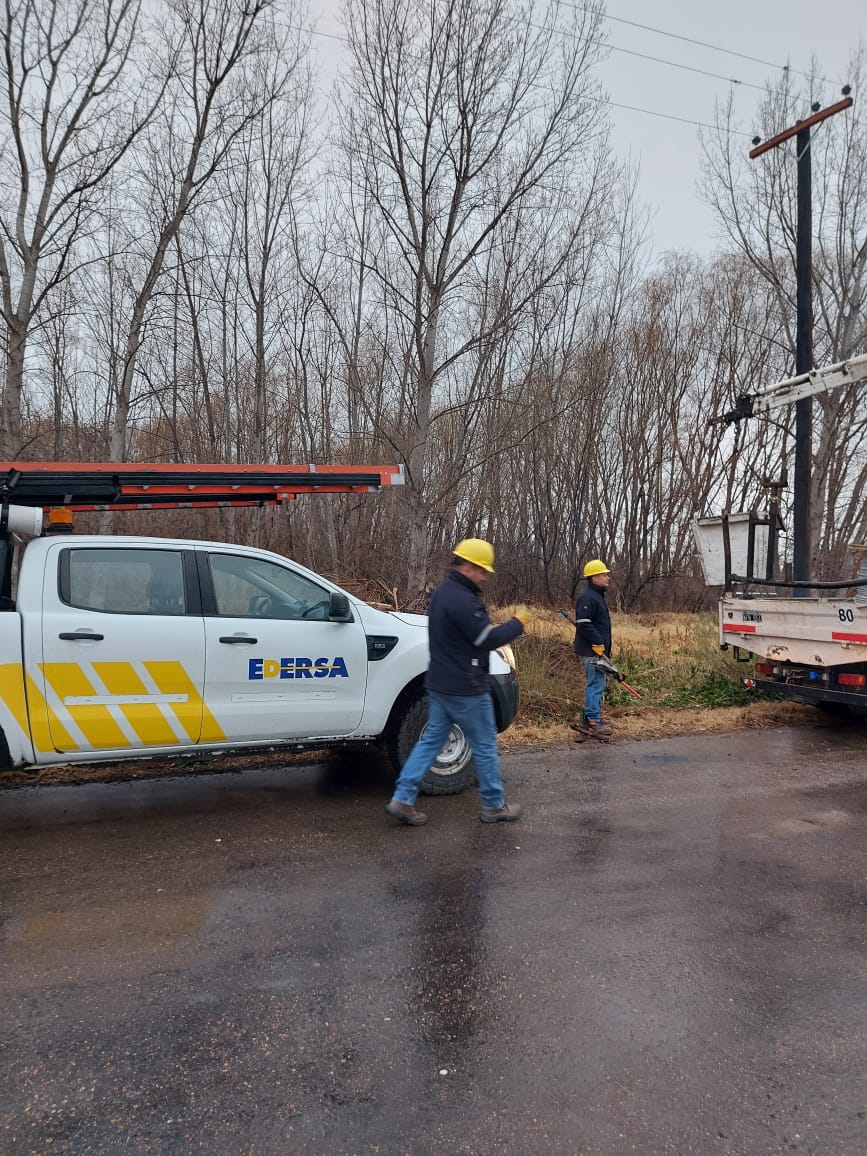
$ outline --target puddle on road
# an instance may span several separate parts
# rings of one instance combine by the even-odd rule
[[[772,798],[741,800],[731,806],[728,821],[747,837],[755,840],[793,837],[819,837],[862,825],[867,808],[867,784],[848,784],[812,787]]]
[[[175,895],[160,894],[100,907],[77,906],[58,911],[46,910],[10,918],[4,930],[4,953],[8,984],[10,977],[18,976],[15,986],[64,982],[77,977],[103,981],[110,976],[137,976],[154,968],[177,966],[180,961],[199,949],[215,904],[214,898],[207,893]]]

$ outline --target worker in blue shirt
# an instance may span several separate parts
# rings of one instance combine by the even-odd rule
[[[595,663],[599,657],[610,657],[612,641],[610,615],[605,595],[610,582],[610,571],[601,559],[587,561],[583,571],[587,586],[577,599],[575,612],[576,634],[573,649],[582,661],[586,678],[585,703],[581,721],[573,728],[579,731],[578,738],[589,737],[606,740],[611,739],[611,727],[601,716],[602,701],[606,685],[606,676]]]
[[[385,810],[406,825],[419,826],[427,822],[427,816],[414,807],[419,785],[444,746],[453,724],[460,726],[472,750],[482,804],[480,819],[488,823],[519,820],[523,811],[518,804],[506,804],[499,766],[496,724],[490,692],[489,654],[522,634],[529,615],[519,613],[499,627],[491,623],[480,593],[493,569],[494,553],[491,543],[473,538],[460,541],[453,551],[453,567],[431,596],[428,614],[430,661],[425,681],[429,702],[428,725],[408,756]]]

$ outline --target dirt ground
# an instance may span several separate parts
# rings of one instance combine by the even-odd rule
[[[821,717],[814,707],[794,703],[757,701],[746,706],[718,708],[701,708],[669,709],[633,706],[610,707],[605,710],[613,731],[612,741],[670,737],[792,725],[809,725]],[[553,723],[542,725],[523,721],[519,716],[514,725],[499,738],[502,748],[542,745],[573,739],[567,720],[560,724]]]

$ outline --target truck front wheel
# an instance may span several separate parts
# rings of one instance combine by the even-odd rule
[[[454,724],[448,738],[436,761],[421,781],[420,792],[427,795],[447,795],[460,793],[475,785],[476,775],[469,743],[460,727]],[[397,717],[390,733],[389,754],[397,772],[401,769],[413,747],[426,728],[428,712],[428,697],[422,692],[409,700]]]

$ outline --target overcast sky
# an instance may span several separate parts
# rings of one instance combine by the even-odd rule
[[[683,0],[612,0],[607,6],[610,42],[614,48],[639,52],[727,78],[723,80],[650,61],[614,50],[601,73],[612,102],[711,124],[715,101],[724,101],[734,88],[737,109],[751,136],[757,124],[753,118],[763,94],[753,87],[781,74],[777,68],[630,26],[614,18],[629,20],[795,70],[806,70],[814,54],[829,83],[817,98],[827,105],[840,98],[840,87],[847,79],[847,64],[853,47],[867,40],[867,4],[862,0],[728,0],[712,3]],[[697,195],[701,151],[695,126],[617,107],[611,109],[615,147],[621,156],[631,156],[640,162],[642,196],[652,208],[654,249],[687,248],[707,253],[719,245],[713,217]],[[855,93],[856,105],[847,115],[867,116],[863,94]]]
[[[619,156],[640,166],[640,195],[652,210],[652,243],[656,253],[678,247],[708,254],[718,246],[713,217],[697,195],[700,154],[697,127],[665,117],[680,117],[687,121],[712,123],[715,100],[725,100],[734,86],[738,110],[752,136],[752,116],[762,95],[758,89],[787,62],[792,69],[805,70],[814,54],[830,82],[819,98],[828,104],[839,98],[851,50],[867,40],[867,3],[863,0],[674,0],[608,0],[608,37],[613,50],[599,74],[613,104],[611,115],[614,146]],[[320,74],[327,83],[340,44],[326,35],[339,33],[339,0],[311,0],[311,13],[321,34],[313,39],[324,66]],[[848,115],[867,116],[867,94],[854,93],[856,105]],[[687,40],[702,42],[730,52],[716,51]],[[641,58],[633,53],[656,57],[668,64]],[[661,116],[629,109],[646,109]]]

